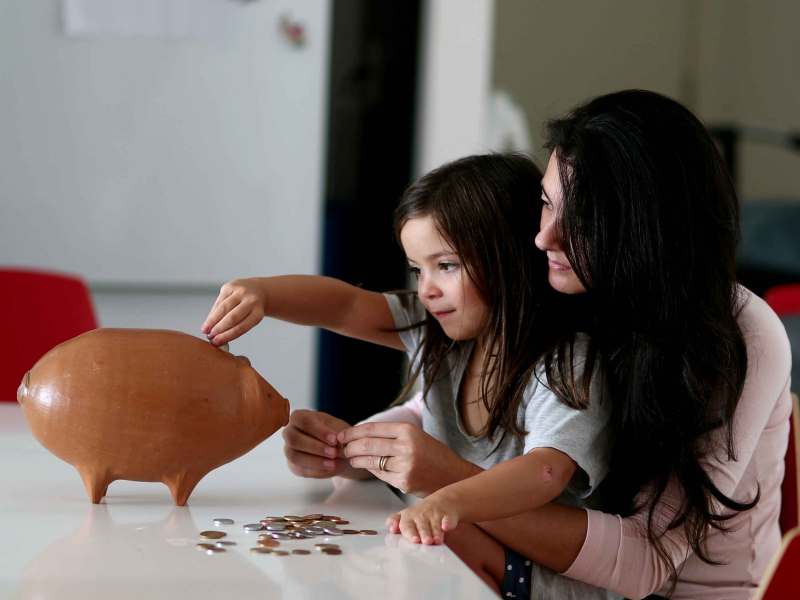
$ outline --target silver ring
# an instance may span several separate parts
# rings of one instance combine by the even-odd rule
[[[378,463],[378,470],[382,471],[386,471],[386,465],[390,456],[381,456]]]

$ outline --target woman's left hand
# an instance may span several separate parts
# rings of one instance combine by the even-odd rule
[[[440,544],[444,542],[445,532],[451,531],[457,527],[460,519],[457,503],[452,502],[444,495],[440,493],[434,493],[416,504],[391,516],[387,521],[390,531],[402,534],[404,538],[414,543],[431,544]]]
[[[408,423],[396,422],[367,422],[346,429],[338,433],[338,442],[344,446],[344,456],[348,458],[352,467],[366,469],[376,477],[405,492],[420,496],[426,496],[445,486],[481,472],[479,467],[463,459],[449,448],[425,432],[419,427]]]

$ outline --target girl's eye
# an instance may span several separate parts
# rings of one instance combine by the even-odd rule
[[[420,270],[418,267],[410,266],[408,268],[409,273],[416,279],[418,279],[420,275]]]
[[[438,265],[439,269],[444,272],[451,272],[457,269],[459,265],[453,262],[440,262]]]

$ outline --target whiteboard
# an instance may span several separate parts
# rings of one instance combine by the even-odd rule
[[[130,284],[217,284],[234,276],[317,271],[324,169],[330,0],[265,0],[250,2],[217,0],[216,14],[224,16],[199,34],[179,35],[65,34],[64,6],[59,0],[0,1],[0,263],[61,270],[80,274],[92,282]],[[303,26],[305,44],[297,45],[280,32],[282,16]]]

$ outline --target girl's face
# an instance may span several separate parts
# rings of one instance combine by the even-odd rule
[[[477,337],[487,322],[489,310],[473,281],[469,277],[459,257],[437,230],[433,219],[429,216],[422,216],[408,220],[401,230],[400,237],[411,271],[417,279],[417,293],[420,300],[431,315],[437,319],[446,335],[453,340],[469,340]]]
[[[535,239],[535,245],[547,254],[548,262],[548,281],[554,290],[567,294],[575,294],[584,293],[586,289],[573,270],[563,250],[557,231],[557,219],[561,210],[563,199],[563,189],[561,183],[556,152],[552,152],[542,182],[542,200],[543,204],[540,223],[540,230]]]

